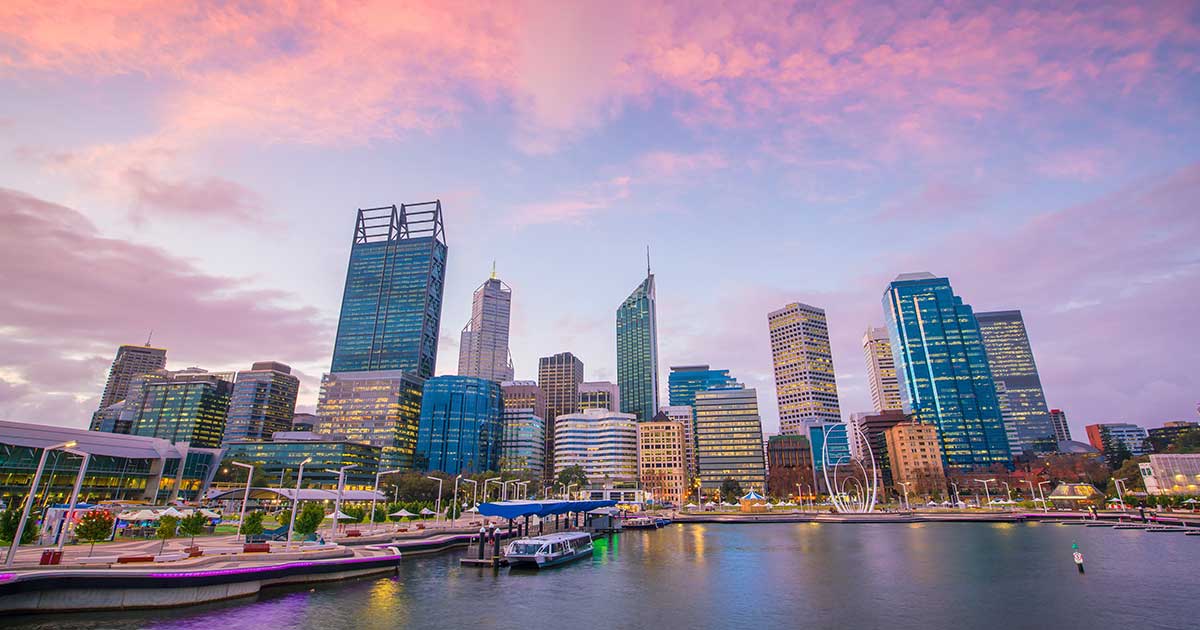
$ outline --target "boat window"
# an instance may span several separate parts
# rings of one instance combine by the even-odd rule
[[[535,554],[539,552],[543,546],[539,543],[533,542],[518,542],[511,543],[510,548],[510,553],[525,555],[526,554]]]

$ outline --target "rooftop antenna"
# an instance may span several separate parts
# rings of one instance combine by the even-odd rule
[[[153,333],[153,329],[152,327],[149,331],[149,332],[145,346],[146,347],[151,347],[151,342]]]
[[[491,275],[491,279],[496,279],[496,262],[494,258],[493,262]]]
[[[651,276],[650,253],[650,248],[648,244],[646,248],[647,262],[647,276]]]

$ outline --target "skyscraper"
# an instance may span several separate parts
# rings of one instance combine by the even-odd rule
[[[463,328],[460,339],[458,371],[459,376],[472,376],[499,382],[512,380],[514,374],[509,349],[509,336],[512,293],[510,287],[498,279],[494,274],[473,293],[471,320]]]
[[[423,471],[441,471],[451,475],[472,474],[499,469],[503,431],[503,405],[500,386],[497,382],[477,377],[445,375],[432,378],[424,383],[420,419],[415,455],[416,468]]]
[[[195,447],[204,448],[220,448],[226,424],[233,385],[223,374],[192,368],[169,374],[166,378],[146,381],[140,403],[131,425],[132,434],[166,439],[173,443],[186,442]]]
[[[120,345],[111,365],[97,412],[93,417],[91,430],[99,430],[101,413],[107,408],[124,400],[132,380],[136,377],[165,368],[166,362],[166,349],[150,347],[148,344],[144,346],[128,345]]]
[[[869,327],[862,341],[873,405],[876,412],[899,411],[903,408],[894,360],[887,329],[883,327]]]
[[[270,439],[273,433],[291,430],[300,380],[292,374],[289,366],[276,362],[255,362],[249,370],[238,372],[233,389],[223,442]]]
[[[540,357],[539,362],[538,384],[545,398],[546,442],[545,446],[546,468],[546,479],[550,478],[553,473],[553,468],[550,464],[555,461],[554,455],[555,427],[556,420],[559,416],[578,412],[580,401],[579,387],[583,380],[584,367],[582,361],[569,352],[563,352],[547,357]]]
[[[600,408],[612,411],[620,411],[620,398],[619,387],[614,383],[607,381],[582,382],[579,387],[580,402],[579,411],[589,408]]]
[[[899,376],[903,383],[902,395],[905,411],[911,413],[916,421],[937,425],[943,457],[950,471],[985,469],[996,464],[1011,466],[1012,462],[996,391],[975,317],[970,306],[953,293],[949,280],[923,272],[899,275],[889,286],[882,300]]]
[[[1049,413],[1052,424],[1054,427],[1056,440],[1060,442],[1073,440],[1072,439],[1065,411],[1058,409],[1051,409]]]
[[[671,366],[669,377],[669,400],[671,406],[694,406],[696,393],[713,387],[723,387],[737,384],[736,379],[729,375],[729,370],[712,370],[709,365],[686,365],[684,366]]]
[[[638,432],[636,418],[632,415],[600,409],[588,409],[581,413],[573,413],[560,416],[555,425],[555,449],[553,469],[555,476],[565,468],[578,465],[582,468],[590,484],[608,487],[614,484],[636,483],[638,479]]]
[[[790,435],[803,434],[802,423],[806,421],[841,422],[841,417],[825,312],[819,308],[799,303],[792,303],[769,314],[768,319],[781,432]]]
[[[697,393],[695,398],[696,412],[697,458],[701,485],[707,495],[718,491],[726,479],[734,479],[746,490],[765,491],[765,464],[761,420],[758,410],[756,390],[737,385],[720,388],[711,388]]]
[[[655,282],[648,263],[646,278],[624,301],[617,310],[616,317],[617,363],[617,383],[621,392],[621,412],[634,414],[641,421],[650,420],[658,410],[658,362]]]
[[[422,378],[432,377],[435,372],[447,251],[440,201],[359,210],[352,245],[331,368],[332,373],[384,370],[406,370]]]
[[[500,384],[503,401],[503,438],[501,446],[500,472],[514,475],[531,474],[541,478],[545,475],[545,441],[546,424],[544,416],[545,403],[539,387],[531,381],[511,381]]]
[[[414,455],[419,424],[424,379],[402,370],[380,370],[331,374],[323,375],[317,411],[318,418],[317,432],[344,435],[353,441],[371,444],[382,448],[381,468],[389,469],[415,470]]]
[[[975,313],[993,379],[997,384],[1002,383],[1006,392],[1012,426],[1008,433],[1017,439],[1008,446],[1014,456],[1027,451],[1046,452],[1055,450],[1057,441],[1022,315],[1019,310]]]

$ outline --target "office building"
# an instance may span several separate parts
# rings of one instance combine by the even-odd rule
[[[687,365],[683,366],[671,366],[668,381],[670,406],[677,406],[685,405],[694,407],[694,401],[697,392],[712,388],[735,386],[738,382],[729,374],[729,370],[713,370],[707,365]]]
[[[226,424],[233,386],[231,377],[224,373],[210,373],[197,368],[167,373],[158,378],[144,382],[139,406],[129,409],[131,433],[135,435],[165,439],[173,443],[185,442],[200,448],[218,448],[221,444]]]
[[[105,410],[125,400],[130,385],[134,378],[142,375],[164,369],[166,364],[166,349],[150,347],[148,344],[144,346],[128,345],[120,345],[109,371],[98,409],[92,420],[91,430],[114,432],[115,425],[121,408],[116,408],[109,412],[106,428],[100,426],[103,421],[101,417]],[[119,432],[127,433],[127,430]]]
[[[269,439],[273,433],[291,430],[300,380],[292,374],[289,366],[276,362],[255,362],[250,370],[238,372],[234,383],[223,442]]]
[[[316,429],[317,433],[342,435],[352,442],[369,444],[381,448],[381,466],[385,469],[415,470],[414,455],[421,411],[422,394],[425,380],[403,370],[380,370],[382,371],[348,372],[323,375],[317,411],[318,419]]]
[[[799,435],[776,435],[770,437],[767,442],[768,482],[767,492],[769,496],[780,498],[795,496],[812,498],[815,492],[813,463],[811,446],[807,437]]]
[[[620,408],[623,413],[632,413],[641,421],[649,420],[656,414],[658,407],[658,357],[655,280],[648,263],[646,279],[623,301],[616,314],[617,366],[617,382],[621,396]]]
[[[851,455],[863,463],[865,467],[870,468],[869,461],[873,458],[881,479],[885,485],[891,485],[891,475],[885,436],[885,432],[892,427],[912,419],[901,411],[887,410],[879,413],[853,413],[848,423]]]
[[[579,411],[591,408],[605,409],[611,411],[620,411],[620,391],[617,385],[608,381],[582,382],[579,387],[579,394],[580,400]]]
[[[292,419],[290,431],[299,432],[314,432],[319,424],[319,417],[314,414],[308,413],[294,413]]]
[[[539,386],[533,381],[510,381],[501,384],[503,401],[504,435],[501,450],[500,472],[515,475],[530,473],[540,478],[546,477],[545,443],[547,427],[545,398]]]
[[[975,312],[994,383],[1003,383],[1007,396],[1011,429],[1007,432],[1015,436],[1016,442],[1010,440],[1010,451],[1015,456],[1025,452],[1052,452],[1057,441],[1022,315],[1019,310]]]
[[[946,488],[946,481],[939,441],[936,427],[930,424],[910,423],[902,423],[894,426],[885,432],[888,455],[894,489],[903,494],[903,484],[908,484],[907,489],[910,497],[943,494]]]
[[[660,412],[665,414],[671,420],[679,423],[683,426],[684,434],[685,463],[687,476],[689,480],[695,477],[697,473],[695,434],[695,420],[693,408],[689,405],[668,405],[660,408]]]
[[[503,401],[499,383],[482,378],[462,376],[439,376],[427,380],[424,385],[416,450],[416,467],[423,471],[440,471],[452,475],[462,474],[467,475],[496,470],[500,467],[501,445],[504,436],[503,417]]]
[[[581,466],[591,486],[611,487],[618,484],[636,484],[638,480],[638,441],[637,418],[632,414],[614,412],[602,409],[588,409],[582,412],[561,415],[556,419],[555,430],[554,476],[569,466]]]
[[[649,493],[655,503],[683,506],[687,484],[687,475],[684,444],[685,438],[683,425],[671,419],[661,410],[652,420],[638,423],[638,459],[640,486],[642,490]]]
[[[792,303],[768,314],[768,319],[773,365],[780,419],[780,426],[782,434],[797,435],[803,433],[802,424],[807,421],[841,422],[841,417],[825,310],[800,303]]]
[[[1143,427],[1130,423],[1099,423],[1085,426],[1089,444],[1108,455],[1112,453],[1118,442],[1122,444],[1127,448],[1131,455],[1138,456],[1146,454],[1149,449],[1147,430]]]
[[[432,377],[435,372],[447,252],[440,201],[358,210],[332,361],[331,373],[404,370],[422,378]]]
[[[581,360],[569,352],[563,352],[547,357],[541,357],[539,361],[538,384],[545,397],[546,413],[545,417],[547,426],[546,434],[545,455],[548,464],[555,461],[554,453],[555,423],[559,416],[578,412],[580,405],[579,387],[583,380],[584,366]],[[548,465],[545,480],[549,480],[553,474],[552,467]]]
[[[514,373],[509,348],[509,338],[512,295],[511,287],[496,278],[494,270],[492,276],[473,293],[471,320],[463,328],[460,339],[458,373],[462,376],[473,376],[498,382],[511,381]]]
[[[195,500],[206,492],[218,470],[222,452],[220,448],[203,448],[182,442],[174,443],[165,439],[0,420],[0,501],[9,506],[20,505],[28,495],[43,449],[70,441],[76,442],[74,449],[91,454],[79,495],[81,503],[96,503],[108,501],[142,501],[152,504],[161,504],[179,500]],[[58,450],[50,451],[39,487],[39,499],[51,504],[68,502],[83,458]]]
[[[1147,493],[1151,495],[1186,496],[1200,496],[1200,454],[1153,454],[1149,456],[1149,462],[1138,464]]]
[[[1163,452],[1175,441],[1187,433],[1200,430],[1200,423],[1192,421],[1169,421],[1164,423],[1162,427],[1148,429],[1148,439],[1152,450],[1156,452]]]
[[[867,376],[873,405],[876,412],[902,410],[902,399],[889,337],[887,329],[883,327],[870,327],[863,336],[862,343],[867,370]]]
[[[861,470],[852,460],[850,434],[847,424],[840,422],[809,422],[802,423],[800,428],[811,446],[813,463],[813,479],[822,492],[830,491],[826,482],[826,467],[829,467],[828,476],[831,482],[836,471],[842,476],[852,475]],[[869,463],[863,464],[869,467]]]
[[[899,275],[889,286],[882,300],[902,391],[903,407],[919,422],[937,426],[943,456],[948,469],[954,471],[985,470],[997,464],[1013,465],[994,383],[978,326],[971,307],[953,292],[949,280],[923,272]]]
[[[1055,433],[1055,438],[1057,442],[1071,441],[1072,439],[1065,411],[1058,409],[1050,409],[1049,414]]]
[[[745,490],[765,491],[765,466],[761,420],[758,409],[756,390],[738,384],[721,388],[712,388],[698,392],[695,397],[698,474],[704,494],[709,496],[718,491],[725,479],[734,479]]]
[[[345,436],[313,433],[308,431],[281,431],[275,433],[266,440],[247,440],[227,442],[224,457],[225,466],[234,461],[252,464],[278,487],[295,487],[301,461],[311,458],[310,462],[305,464],[303,481],[304,487],[337,490],[339,471],[343,466],[355,466],[345,472],[345,490],[372,490],[382,451],[379,446],[350,441]]]

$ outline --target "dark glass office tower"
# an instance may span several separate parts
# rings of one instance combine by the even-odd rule
[[[1019,310],[974,313],[979,325],[993,379],[998,383],[1003,383],[1007,398],[1010,423],[1008,434],[1016,439],[1010,439],[1010,449],[1014,456],[1027,451],[1050,452],[1056,449],[1057,441],[1022,315]]]
[[[447,375],[433,378],[424,383],[415,459],[417,469],[424,471],[441,471],[452,475],[463,474],[475,474],[499,469],[504,430],[503,419],[503,401],[500,385],[494,381],[476,377]]]
[[[432,377],[435,370],[447,252],[440,201],[358,210],[331,369],[332,373],[383,370],[403,370],[424,378]]]
[[[648,267],[646,278],[623,302],[616,312],[617,370],[617,383],[619,388],[621,412],[635,414],[639,421],[650,421],[658,411],[658,365],[655,280]]]
[[[949,280],[924,272],[899,275],[889,286],[882,300],[896,363],[905,411],[911,413],[918,422],[937,425],[947,469],[959,471],[982,470],[996,464],[1013,465],[995,385],[976,318],[970,306],[953,293]]]

